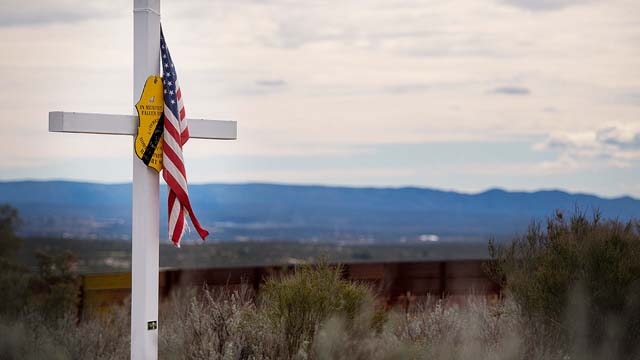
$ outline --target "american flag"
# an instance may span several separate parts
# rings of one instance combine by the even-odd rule
[[[164,122],[163,145],[163,177],[169,188],[168,197],[168,224],[169,236],[174,245],[178,247],[185,229],[185,220],[187,213],[200,237],[204,240],[209,233],[200,224],[195,216],[189,200],[186,174],[182,151],[182,146],[189,140],[189,130],[177,75],[161,28],[161,50],[163,77],[164,99]]]

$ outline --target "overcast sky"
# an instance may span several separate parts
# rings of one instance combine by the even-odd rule
[[[640,4],[639,0],[575,1],[570,0],[334,1],[162,1],[163,28],[181,83],[188,117],[238,120],[239,141],[191,141],[184,148],[190,182],[250,182],[257,181],[365,186],[394,186],[413,185],[472,192],[498,187],[512,190],[559,189],[610,196],[629,195],[640,197]],[[54,110],[127,114],[132,113],[132,1],[42,1],[0,0],[0,104],[3,110],[0,122],[0,179],[66,179],[111,182],[131,181],[132,140],[127,137],[47,133],[47,113]]]

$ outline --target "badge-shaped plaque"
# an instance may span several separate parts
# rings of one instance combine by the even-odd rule
[[[135,150],[138,157],[148,166],[153,168],[159,172],[162,168],[162,137],[164,128],[163,113],[163,85],[161,76],[149,76],[146,82],[140,99],[136,106],[139,118],[139,125],[135,143]]]

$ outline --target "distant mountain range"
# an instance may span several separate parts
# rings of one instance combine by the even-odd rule
[[[190,193],[194,208],[200,220],[212,233],[212,238],[222,240],[274,240],[339,241],[358,243],[387,242],[412,242],[442,240],[485,240],[491,237],[510,238],[525,231],[531,220],[544,218],[558,209],[571,212],[577,208],[587,212],[598,208],[604,217],[615,217],[625,220],[640,215],[640,201],[629,197],[607,199],[585,194],[571,194],[559,191],[515,192],[492,190],[476,194],[468,194],[414,187],[394,188],[363,188],[261,184],[216,184],[190,185]],[[25,236],[119,239],[126,240],[130,238],[131,199],[131,184],[103,184],[57,181],[17,181],[13,182],[0,182],[0,203],[7,203],[19,209],[24,222],[20,232]],[[161,187],[161,236],[166,236],[166,188]],[[197,234],[193,233],[186,237],[195,238]]]

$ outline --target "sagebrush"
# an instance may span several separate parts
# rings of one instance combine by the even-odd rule
[[[530,331],[538,331],[539,335],[526,337],[533,341],[529,346],[532,352],[544,337],[544,343],[563,352],[579,354],[583,357],[602,353],[612,357],[627,358],[640,356],[640,348],[638,342],[640,338],[640,225],[635,221],[603,220],[597,211],[590,216],[583,212],[577,211],[569,217],[558,211],[544,223],[534,222],[526,234],[507,246],[491,244],[490,249],[495,261],[490,271],[495,279],[502,282],[507,293],[520,307],[523,316],[535,326]]]

